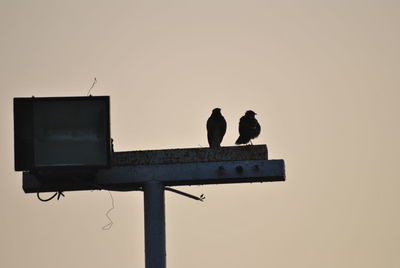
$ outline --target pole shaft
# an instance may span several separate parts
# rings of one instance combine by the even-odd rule
[[[149,181],[144,184],[144,210],[145,232],[145,268],[166,268],[166,245],[165,222],[165,209],[164,186],[160,181]]]

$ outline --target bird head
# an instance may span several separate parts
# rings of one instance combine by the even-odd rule
[[[253,117],[257,114],[253,111],[251,110],[247,110],[249,111],[246,111],[245,116],[252,117]]]
[[[212,111],[213,114],[220,114],[221,109],[219,108],[214,108]]]

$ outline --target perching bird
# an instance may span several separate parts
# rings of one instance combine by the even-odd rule
[[[251,139],[253,139],[259,136],[261,128],[260,125],[255,117],[256,113],[250,110],[246,111],[245,115],[240,118],[239,127],[239,137],[235,143],[238,145],[241,144],[246,144],[250,142],[252,145]]]
[[[227,125],[225,120],[221,113],[221,109],[219,108],[214,108],[211,115],[208,119],[207,122],[207,135],[208,141],[210,148],[215,148],[220,147],[220,145],[225,134]]]

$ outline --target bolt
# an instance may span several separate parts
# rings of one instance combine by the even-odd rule
[[[222,166],[219,166],[218,170],[217,171],[218,174],[220,175],[224,174],[225,170],[226,169]]]
[[[242,166],[238,166],[235,168],[236,172],[240,174],[241,173],[243,173],[243,167]]]

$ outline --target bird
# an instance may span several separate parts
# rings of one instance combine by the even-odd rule
[[[220,108],[216,108],[212,110],[212,113],[209,118],[208,118],[206,126],[207,130],[207,135],[208,141],[210,148],[217,148],[219,147],[226,132],[227,125],[225,119],[221,113],[221,109]]]
[[[259,136],[261,129],[260,125],[255,117],[256,113],[251,110],[247,110],[249,111],[246,111],[245,115],[240,118],[239,125],[239,136],[235,143],[237,145],[250,143],[252,145],[251,139],[253,139]]]

